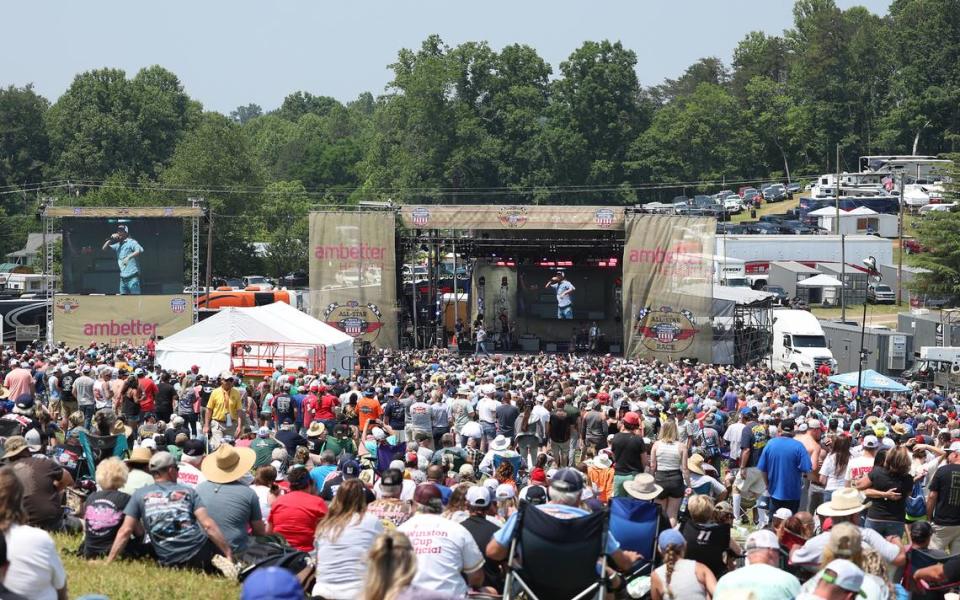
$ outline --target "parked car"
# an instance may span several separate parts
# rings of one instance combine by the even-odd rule
[[[309,284],[308,274],[303,271],[294,271],[280,278],[279,283],[282,287],[293,288],[307,287]]]
[[[955,203],[943,203],[941,204],[928,204],[919,208],[919,213],[921,216],[936,212],[950,212],[958,205]]]
[[[802,187],[801,183],[797,182],[793,182],[786,185],[786,190],[790,195],[795,194],[801,191]]]
[[[251,286],[256,286],[260,288],[260,290],[271,290],[274,286],[273,281],[264,276],[256,275],[250,275],[242,277],[242,285],[244,289]]]
[[[784,287],[773,285],[762,286],[762,291],[776,294],[776,298],[774,299],[775,305],[784,306],[788,303],[789,297]]]
[[[762,196],[759,191],[754,188],[749,188],[745,190],[742,197],[744,204],[748,205],[751,203],[756,206],[758,206],[762,200]]]
[[[894,304],[896,299],[894,292],[888,285],[880,283],[876,284],[872,283],[868,285],[866,295],[866,301],[869,303],[885,303]]]
[[[787,198],[786,187],[778,183],[765,187],[762,191],[763,198],[767,203],[782,201]]]
[[[214,277],[211,282],[213,288],[221,288],[223,287],[230,288],[234,290],[238,290],[243,288],[244,284],[241,278],[233,277]]]
[[[720,198],[721,205],[728,213],[735,214],[739,214],[743,209],[743,205],[740,197],[735,194],[730,193]]]

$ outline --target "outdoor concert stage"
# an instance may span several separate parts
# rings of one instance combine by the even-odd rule
[[[460,207],[401,207],[400,215],[403,226],[397,233],[397,265],[427,263],[427,274],[404,282],[398,274],[400,347],[456,346],[461,352],[473,353],[476,328],[482,323],[487,333],[487,351],[505,354],[539,352],[623,354],[626,350],[624,315],[624,247],[626,242],[625,219],[630,210],[592,207],[551,207],[549,216],[541,211],[549,207],[530,207],[513,213],[500,207],[466,207],[474,211],[446,219],[443,210],[464,210]],[[721,364],[743,364],[760,358],[769,349],[768,301],[742,294],[737,297],[707,298],[708,319],[701,319],[697,327],[713,334],[707,360]],[[573,289],[569,308],[559,306],[557,272]],[[675,332],[663,326],[663,336],[675,336]]]

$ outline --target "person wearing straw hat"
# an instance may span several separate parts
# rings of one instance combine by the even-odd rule
[[[695,493],[708,495],[717,501],[725,499],[728,493],[726,487],[709,473],[716,473],[710,464],[705,462],[705,458],[699,454],[695,454],[687,459],[687,466],[691,474],[691,487]]]
[[[61,503],[61,493],[74,483],[73,477],[55,461],[42,457],[32,455],[25,437],[19,435],[7,437],[2,457],[13,469],[18,479],[25,484],[22,502],[23,509],[26,514],[26,524],[52,532],[66,530],[80,530],[80,521],[74,518],[65,518]]]
[[[207,480],[197,485],[197,494],[235,553],[243,552],[249,544],[248,530],[255,536],[266,535],[266,530],[257,494],[243,479],[247,477],[256,459],[256,453],[251,449],[223,444],[214,452],[206,456],[201,466],[201,471]]]
[[[870,503],[864,503],[862,494],[856,488],[841,488],[834,492],[829,502],[819,506],[816,513],[822,517],[830,517],[833,527],[842,522],[854,524],[860,532],[863,543],[871,547],[887,562],[897,566],[903,566],[906,561],[905,551],[899,540],[892,536],[885,538],[874,530],[859,527],[861,513],[869,507]],[[830,532],[827,531],[808,540],[801,546],[795,547],[790,554],[790,563],[796,565],[818,565],[823,552],[830,540]]]
[[[152,453],[149,448],[141,446],[133,449],[129,458],[125,461],[129,469],[127,481],[119,491],[131,495],[137,490],[154,483],[154,478],[147,470]]]
[[[154,478],[154,484],[137,490],[124,509],[124,520],[106,560],[108,565],[122,553],[130,538],[135,532],[144,531],[149,535],[158,563],[162,566],[199,569],[212,573],[217,571],[212,558],[219,552],[232,561],[232,550],[216,523],[210,516],[193,489],[176,483],[178,466],[172,455],[167,452],[159,452],[150,459],[148,467]]]

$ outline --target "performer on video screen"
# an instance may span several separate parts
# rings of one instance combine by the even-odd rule
[[[137,295],[141,294],[139,258],[143,251],[142,246],[135,240],[129,236],[128,226],[122,224],[117,227],[117,232],[111,235],[104,243],[102,249],[106,250],[109,246],[116,254],[120,272],[119,295]]]
[[[561,271],[557,271],[556,275],[547,282],[544,287],[551,287],[555,289],[558,308],[557,315],[557,319],[573,319],[573,294],[576,288],[565,278],[565,274]]]

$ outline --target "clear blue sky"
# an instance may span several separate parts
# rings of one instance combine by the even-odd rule
[[[554,68],[587,38],[619,40],[638,54],[637,72],[643,86],[659,84],[665,77],[675,77],[698,58],[717,55],[728,65],[735,45],[751,29],[777,34],[792,24],[792,0],[488,0],[473,2],[433,0],[361,1],[337,0],[233,1],[209,0],[146,2],[135,0],[54,1],[30,0],[1,3],[0,10],[6,52],[0,53],[0,85],[33,83],[38,92],[55,101],[78,72],[106,66],[122,68],[131,76],[141,67],[159,64],[178,74],[189,94],[210,109],[225,112],[253,101],[268,110],[277,107],[288,93],[299,90],[349,101],[365,90],[380,94],[391,77],[387,68],[401,47],[417,47],[428,34],[437,33],[450,45],[484,39],[497,49],[512,42],[531,45]],[[885,13],[891,0],[837,0],[840,6],[863,5],[879,15]]]

